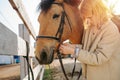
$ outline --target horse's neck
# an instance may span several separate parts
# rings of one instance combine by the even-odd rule
[[[74,25],[74,27],[71,34],[70,39],[71,42],[75,44],[83,43],[82,42],[82,38],[84,29],[81,21],[76,27]]]
[[[84,31],[83,29],[82,20],[80,17],[79,10],[77,9],[72,9],[76,11],[74,11],[75,13],[75,21],[76,19],[75,23],[76,21],[76,26],[72,26],[74,27],[72,33],[71,38],[70,38],[73,43],[81,43],[82,41],[83,30]]]
[[[70,1],[74,3],[70,3],[70,5],[66,3],[64,3],[64,8],[65,8],[66,13],[67,13],[68,16],[71,23],[71,27],[72,27],[72,33],[70,33],[70,36],[69,39],[72,43],[76,43],[77,44],[77,43],[81,43],[82,40],[82,34],[83,34],[83,25],[82,25],[82,20],[81,21],[80,14],[79,14],[79,10],[78,7],[79,5],[78,4],[80,4],[80,2],[79,3],[77,3],[78,0],[75,0],[75,1],[73,0]],[[73,1],[74,1],[74,2]]]

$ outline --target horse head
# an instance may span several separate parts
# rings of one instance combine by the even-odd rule
[[[37,59],[40,64],[50,64],[53,60],[54,54],[57,50],[60,43],[61,43],[65,40],[69,39],[72,43],[80,43],[81,41],[83,30],[82,20],[81,20],[79,12],[78,6],[80,2],[80,0],[42,0],[40,4],[41,12],[38,18],[38,20],[40,24],[40,28],[38,36],[37,35],[36,46],[35,55]]]

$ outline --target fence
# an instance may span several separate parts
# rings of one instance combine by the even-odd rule
[[[24,40],[20,37],[19,37],[5,26],[1,23],[0,24],[0,55],[16,55],[21,56],[26,56],[27,49],[26,48],[26,44],[25,40]],[[42,80],[42,78],[44,71],[44,67],[39,65],[37,65],[33,70],[34,76],[34,80],[35,80],[39,77],[37,76],[40,76],[40,79],[38,80]],[[21,80],[27,80],[27,75],[25,78],[25,76],[27,73],[26,69],[27,70],[26,68],[25,70],[26,66],[25,68],[26,63],[25,65],[24,61],[21,61]],[[34,56],[34,48],[30,46],[30,50],[29,55],[32,59]],[[33,64],[30,65],[33,66]],[[22,58],[24,57],[20,57]]]
[[[4,25],[1,22],[0,25],[0,55],[13,55],[11,56],[16,55],[21,56],[20,59],[21,60],[20,63],[21,68],[20,69],[21,75],[20,73],[21,80],[28,80],[28,75],[27,75],[28,73],[27,64],[24,58],[22,57],[27,55],[27,51],[26,40],[29,44],[29,34],[33,36],[34,40],[35,39],[35,35],[36,36],[33,28],[30,21],[28,20],[30,20],[26,13],[23,5],[22,4],[21,0],[9,0],[9,1],[14,9],[15,9],[22,20],[24,24],[25,25],[21,24],[19,26],[19,36],[18,36]],[[30,46],[30,43],[29,46],[29,55],[30,59],[29,59],[31,63],[30,65],[31,65],[33,70],[34,76],[34,80],[42,80],[44,71],[44,67],[40,65],[38,65],[34,67],[33,64],[33,58],[35,57],[34,52],[34,47]],[[30,78],[32,78],[31,76],[31,72],[30,74]]]

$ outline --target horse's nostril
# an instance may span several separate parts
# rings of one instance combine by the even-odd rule
[[[47,54],[45,50],[43,49],[40,56],[41,60],[47,60]]]

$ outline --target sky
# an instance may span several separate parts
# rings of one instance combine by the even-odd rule
[[[18,24],[19,24],[23,23],[14,9],[13,9],[8,0],[0,0],[0,22],[7,26],[9,28],[14,32],[17,34],[18,34]],[[24,5],[26,10],[31,22],[32,22],[32,24],[35,30],[36,34],[38,33],[39,25],[38,20],[37,22],[37,18],[39,14],[37,11],[37,5],[39,4],[40,0],[33,0],[35,1],[31,0],[22,0],[22,1]]]
[[[115,4],[114,8],[113,8],[112,12],[117,15],[120,15],[120,0],[104,0],[109,2],[106,2],[106,3],[108,6],[109,7],[113,6]]]
[[[4,24],[5,25],[14,32],[18,34],[18,29],[17,31],[18,23],[22,23],[22,22],[19,18],[16,13],[12,8],[9,2],[7,1],[9,0],[0,0],[0,22]]]

